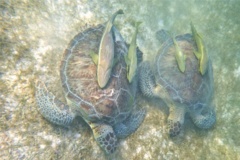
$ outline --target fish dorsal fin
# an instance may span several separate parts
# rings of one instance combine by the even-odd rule
[[[198,60],[201,58],[201,54],[196,50],[193,51]]]
[[[92,60],[96,66],[97,64],[98,66],[98,54],[94,53],[95,52],[90,52],[90,54],[89,54],[92,59]]]
[[[142,22],[140,21],[136,21],[135,23],[135,27],[137,30],[141,23],[142,25]]]

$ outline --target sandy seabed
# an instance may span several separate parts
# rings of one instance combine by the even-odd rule
[[[17,159],[92,159],[127,159],[131,160],[138,159],[157,159],[161,160],[184,159],[208,159],[213,160],[240,159],[240,84],[240,38],[238,34],[240,29],[240,22],[237,15],[240,8],[240,2],[232,0],[227,3],[212,0],[196,1],[187,0],[183,3],[179,1],[158,0],[148,1],[141,0],[137,2],[132,0],[128,1],[107,0],[99,1],[84,0],[75,2],[68,0],[51,1],[47,0],[40,1],[34,0],[0,0],[0,159],[8,160]],[[191,19],[203,35],[210,55],[213,61],[217,123],[212,129],[206,131],[196,128],[187,115],[184,131],[178,138],[173,139],[169,138],[166,132],[166,122],[168,110],[164,103],[158,100],[144,99],[141,104],[147,108],[148,112],[144,122],[136,132],[124,140],[121,140],[116,153],[110,157],[106,156],[94,140],[91,129],[81,118],[77,118],[69,128],[65,128],[50,124],[39,114],[34,95],[36,78],[44,81],[52,92],[64,102],[59,76],[59,67],[62,55],[70,40],[78,33],[89,27],[105,22],[111,14],[121,8],[126,13],[116,19],[116,25],[128,43],[130,42],[134,28],[134,21],[143,21],[138,37],[138,45],[144,54],[144,60],[153,59],[159,48],[158,42],[155,38],[155,34],[159,29],[166,28],[177,34],[190,32],[189,24]]]

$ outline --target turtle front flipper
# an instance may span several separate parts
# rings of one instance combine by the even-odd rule
[[[208,110],[203,112],[191,112],[190,115],[195,125],[200,128],[204,129],[208,129],[210,128],[215,124],[216,120],[216,114],[214,109],[212,108],[208,108]]]
[[[124,138],[128,136],[137,130],[139,126],[140,126],[144,119],[146,114],[146,110],[142,108],[143,109],[138,109],[140,108],[136,109],[132,112],[132,113],[126,120],[121,123],[115,125],[113,128],[115,132],[117,137],[120,138]]]
[[[67,126],[72,123],[73,120],[75,116],[71,111],[69,107],[56,98],[52,93],[48,91],[44,83],[40,81],[37,81],[36,86],[36,101],[38,105],[40,113],[42,114],[42,116],[51,122],[55,124],[63,126]]]
[[[140,89],[143,94],[144,95],[148,97],[156,97],[164,100],[164,102],[168,101],[168,102],[172,101],[172,100],[168,93],[164,87],[156,83],[155,77],[151,69],[150,64],[148,61],[141,63],[139,69],[139,83]]]
[[[185,112],[186,114],[185,106],[178,105],[177,107],[174,103],[170,103],[172,104],[168,104],[169,108],[168,126],[168,130],[170,137],[174,137],[178,135],[182,129],[182,125],[183,127]]]
[[[143,94],[144,95],[148,97],[154,97],[155,95],[154,90],[156,87],[155,77],[154,76],[151,69],[150,64],[147,60],[146,62],[142,62],[139,67],[139,84],[141,91]]]
[[[116,150],[117,142],[117,138],[114,132],[112,127],[109,125],[108,125],[101,123],[96,123],[88,122],[93,132],[94,137],[97,142],[100,146],[106,153],[107,154],[111,154]]]

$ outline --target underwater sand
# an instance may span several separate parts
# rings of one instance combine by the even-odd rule
[[[0,0],[0,159],[9,160],[18,159],[22,160],[29,159],[33,160],[42,159],[84,159],[89,160],[99,159],[148,160],[157,159],[161,160],[190,159],[198,159],[221,160],[240,159],[240,44],[240,21],[239,17],[240,1],[236,0],[223,1],[215,0],[191,0],[181,1],[157,0],[147,1],[143,0],[135,1],[102,0],[102,1],[83,0],[76,2],[69,0],[60,0],[56,1],[44,0],[40,2],[36,0]],[[125,14],[117,17],[115,23],[126,40],[129,44],[133,34],[135,21],[142,21],[138,36],[138,45],[144,54],[144,60],[153,59],[160,46],[155,37],[156,31],[163,28],[171,31],[176,35],[190,32],[190,21],[194,22],[196,28],[203,35],[209,55],[212,59],[214,76],[217,122],[214,127],[209,130],[201,130],[194,126],[190,119],[186,116],[184,131],[178,138],[171,139],[166,132],[166,123],[168,112],[166,105],[158,100],[145,99],[142,105],[146,107],[148,111],[144,122],[136,132],[124,140],[121,140],[116,153],[110,157],[105,156],[103,152],[96,143],[88,126],[81,118],[77,118],[69,128],[65,128],[50,124],[39,113],[34,97],[35,90],[34,86],[36,78],[45,81],[50,90],[64,102],[59,75],[59,67],[62,55],[70,40],[78,33],[91,26],[107,21],[110,15],[120,8],[124,10]]]

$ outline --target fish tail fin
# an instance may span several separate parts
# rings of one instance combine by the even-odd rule
[[[192,34],[193,34],[195,29],[193,23],[191,19],[190,23]]]
[[[136,23],[135,21],[135,27],[138,28],[142,22],[141,21],[137,21]]]
[[[135,21],[136,33],[137,33],[140,25],[142,22],[141,21],[137,21],[136,23]]]
[[[115,19],[118,14],[124,14],[123,10],[121,9],[120,9],[112,15],[111,19],[112,25]]]
[[[193,36],[194,34],[198,36],[202,39],[202,34],[198,33],[194,25],[193,24],[192,20],[190,23],[192,34]]]

